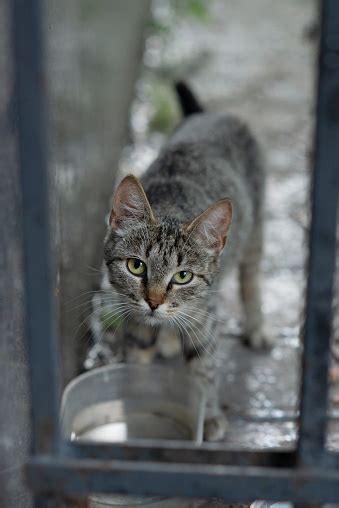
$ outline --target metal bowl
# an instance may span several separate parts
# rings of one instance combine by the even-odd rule
[[[61,431],[64,438],[69,439],[90,442],[113,443],[134,441],[139,439],[155,442],[166,440],[186,440],[198,444],[202,442],[205,407],[205,392],[197,379],[190,375],[182,368],[176,368],[160,365],[144,365],[118,364],[95,369],[76,378],[65,389],[62,400],[61,411]],[[127,505],[132,506],[154,502],[160,498],[151,498],[114,495],[91,495],[91,501],[108,506]]]

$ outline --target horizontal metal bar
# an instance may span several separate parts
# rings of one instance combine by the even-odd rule
[[[279,468],[295,467],[296,461],[296,456],[294,451],[270,450],[236,450],[224,447],[220,444],[207,443],[202,446],[196,447],[188,443],[182,442],[168,441],[161,445],[156,445],[150,441],[140,441],[127,444],[117,444],[111,445],[87,443],[66,442],[63,447],[62,455],[70,459],[88,459],[134,461],[146,461],[174,463],[185,463],[207,465],[207,464],[218,465],[269,466]]]
[[[338,106],[339,92],[339,54],[338,50],[339,16],[339,0],[322,0],[322,23],[319,65],[316,132],[315,137],[315,154],[312,197],[312,220],[309,241],[308,282],[306,296],[306,313],[304,329],[304,345],[300,416],[300,429],[298,450],[300,464],[317,466],[323,460],[327,421],[326,418],[327,406],[329,347],[332,318],[332,292],[335,269],[336,243],[336,224],[339,176],[339,110]]]
[[[86,495],[92,493],[114,493],[144,495],[162,495],[171,497],[219,498],[229,502],[252,501],[256,499],[264,499],[272,501],[287,500],[294,502],[322,502],[339,503],[339,484],[337,471],[316,469],[294,470],[286,469],[276,470],[268,468],[182,464],[166,464],[150,462],[127,462],[115,461],[107,462],[96,460],[55,459],[51,457],[35,457],[26,467],[27,482],[35,491],[47,493],[63,492],[72,495]]]
[[[17,124],[23,211],[21,216],[23,228],[24,266],[26,318],[25,328],[27,336],[31,375],[32,429],[32,452],[50,453],[53,449],[57,453],[59,409],[57,365],[57,337],[55,288],[53,282],[55,272],[51,252],[51,237],[50,204],[48,198],[46,91],[43,60],[43,41],[41,15],[41,2],[37,0],[13,0],[10,4],[12,11],[12,27],[15,82],[15,101],[17,112]]]

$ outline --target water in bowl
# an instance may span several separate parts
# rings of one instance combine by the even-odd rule
[[[112,443],[123,442],[136,439],[167,440],[194,440],[194,423],[188,410],[181,405],[172,402],[159,400],[139,401],[130,399],[128,400],[117,400],[99,403],[90,406],[81,411],[76,417],[74,423],[72,438],[100,442]]]
[[[76,427],[87,429],[77,434],[73,432],[72,439],[106,443],[120,443],[136,439],[159,439],[192,440],[192,424],[183,407],[173,403],[158,401],[152,401],[145,408],[145,402],[140,406],[137,401],[127,401],[117,400],[104,403],[100,403],[87,408],[77,416]],[[134,506],[154,503],[164,498],[157,497],[143,497],[119,495],[91,495],[91,507],[96,508],[103,506]],[[93,426],[95,420],[100,423]]]

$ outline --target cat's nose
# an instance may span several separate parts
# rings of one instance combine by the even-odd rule
[[[146,300],[149,306],[152,311],[156,310],[159,306],[159,303],[156,303],[149,300]]]
[[[149,306],[152,311],[156,310],[163,302],[164,300],[164,294],[153,290],[154,291],[150,291],[145,295],[145,299]]]

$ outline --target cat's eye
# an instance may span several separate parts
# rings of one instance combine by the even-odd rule
[[[181,272],[177,272],[173,277],[172,282],[178,284],[186,284],[191,281],[193,277],[193,273],[188,271],[179,271]]]
[[[146,270],[146,266],[144,262],[136,258],[129,258],[127,261],[127,267],[130,272],[134,275],[138,276],[142,276],[145,274]]]

